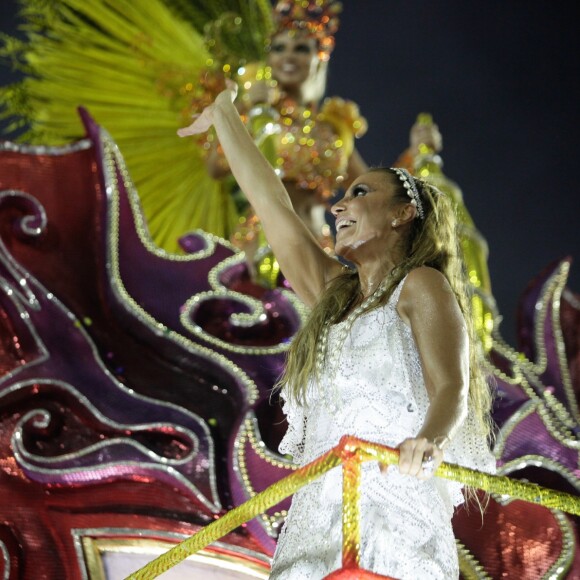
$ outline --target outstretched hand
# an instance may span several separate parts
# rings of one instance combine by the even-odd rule
[[[233,102],[237,96],[238,88],[237,84],[233,81],[229,79],[226,79],[226,89],[221,92],[216,98],[215,102],[204,109],[201,114],[197,114],[193,116],[194,120],[192,124],[187,127],[182,128],[177,131],[178,136],[182,137],[189,136],[206,132],[213,124],[213,115],[217,104],[218,105],[225,100]]]

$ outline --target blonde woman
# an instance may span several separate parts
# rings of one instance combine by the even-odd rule
[[[370,461],[363,469],[361,567],[402,580],[458,578],[459,571],[451,520],[454,507],[464,501],[460,485],[431,477],[443,459],[474,468],[493,471],[495,463],[488,446],[491,396],[479,363],[478,342],[474,335],[452,210],[445,196],[401,169],[376,168],[355,179],[343,198],[331,208],[336,220],[335,252],[355,267],[350,270],[324,252],[313,235],[294,210],[284,185],[254,144],[234,107],[235,89],[230,87],[187,128],[178,133],[183,136],[203,132],[213,124],[234,176],[260,218],[266,237],[293,289],[311,309],[310,317],[293,341],[280,387],[289,426],[280,448],[302,466],[336,445],[343,434],[350,434],[400,449],[399,465],[385,470]],[[321,579],[341,565],[341,471],[337,468],[295,494],[274,558],[271,579]]]

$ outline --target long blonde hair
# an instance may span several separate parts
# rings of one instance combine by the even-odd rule
[[[434,187],[414,177],[424,210],[424,219],[415,218],[412,223],[407,241],[406,256],[392,271],[382,295],[369,309],[385,304],[396,287],[411,270],[423,266],[428,266],[439,270],[447,279],[454,293],[465,320],[470,342],[470,367],[469,412],[473,414],[483,434],[489,437],[491,433],[490,415],[492,399],[489,385],[483,370],[483,348],[476,333],[470,303],[470,289],[464,267],[457,230],[457,222],[452,202]],[[332,280],[312,310],[307,321],[294,338],[289,350],[285,370],[276,386],[284,389],[284,395],[288,399],[304,405],[307,386],[311,378],[318,378],[317,355],[321,336],[325,325],[336,323],[345,317],[360,292],[360,283],[356,271],[345,269],[344,273]],[[380,167],[372,170],[383,173],[395,185],[394,204],[406,204],[410,201],[406,190],[392,169]]]

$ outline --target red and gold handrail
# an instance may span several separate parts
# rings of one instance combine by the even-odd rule
[[[360,525],[359,508],[361,465],[363,461],[375,460],[385,464],[396,464],[399,456],[399,450],[345,435],[336,446],[320,457],[277,482],[245,503],[231,510],[223,516],[153,560],[129,576],[124,580],[147,580],[155,578],[188,557],[229,533],[237,527],[259,515],[338,465],[343,464],[343,540],[342,569],[326,578],[387,578],[359,569],[360,551]],[[439,477],[455,481],[487,492],[525,501],[580,516],[580,497],[503,476],[493,475],[443,462],[434,474]]]

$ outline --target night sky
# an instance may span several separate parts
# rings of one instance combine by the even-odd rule
[[[574,259],[568,286],[573,292],[580,292],[580,236],[577,228],[580,188],[577,177],[580,148],[579,90],[580,60],[577,8],[546,0],[488,0],[479,3],[460,0],[344,0],[342,22],[331,61],[327,95],[336,95],[356,101],[369,122],[369,132],[357,142],[360,151],[368,164],[391,164],[408,143],[409,130],[419,112],[431,112],[443,135],[444,172],[461,187],[467,207],[490,248],[489,266],[494,295],[503,319],[499,330],[507,341],[516,346],[515,312],[518,299],[528,283],[551,262],[569,256]],[[0,0],[0,32],[14,33],[17,25],[16,0]],[[0,85],[5,85],[17,77],[7,68],[0,65]]]

